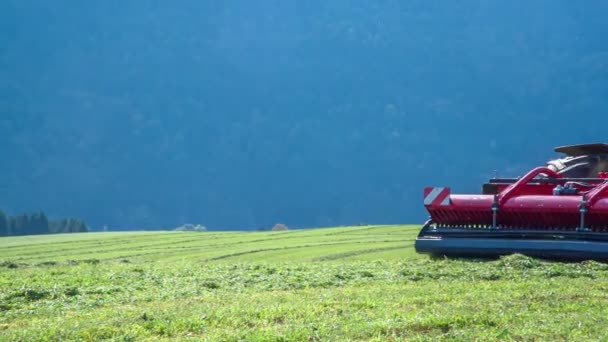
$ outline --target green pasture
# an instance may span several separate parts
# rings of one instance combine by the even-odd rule
[[[516,255],[492,261],[464,260],[433,260],[415,253],[413,245],[419,226],[362,226],[270,232],[109,232],[0,238],[0,341],[154,341],[161,340],[256,341],[321,341],[452,340],[456,341],[495,340],[606,340],[608,336],[605,326],[608,320],[608,265],[594,262],[572,263],[547,262]]]

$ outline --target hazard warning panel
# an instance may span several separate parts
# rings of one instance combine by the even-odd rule
[[[446,187],[426,187],[424,190],[424,206],[445,206],[450,205],[450,188]]]

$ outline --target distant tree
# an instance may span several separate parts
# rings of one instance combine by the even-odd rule
[[[288,227],[284,224],[280,223],[273,225],[272,231],[284,231],[288,230]]]
[[[0,210],[0,236],[5,236],[10,235],[10,220],[9,216],[4,213],[4,211]]]
[[[66,218],[65,218],[60,221],[59,230],[60,233],[67,233],[71,232],[70,229],[70,224],[71,220]]]
[[[26,235],[30,232],[28,232],[28,228],[29,216],[26,214],[19,214],[14,216],[12,220],[11,229],[12,235]]]
[[[49,222],[47,216],[43,212],[39,212],[30,216],[30,218],[27,223],[28,229],[27,229],[29,234],[46,234],[50,232],[49,226]]]
[[[45,213],[41,211],[31,214],[25,213],[13,216],[10,216],[0,210],[0,236],[17,235],[29,235],[40,234],[59,233],[82,232],[87,232],[90,230],[86,223],[82,220],[74,218],[66,218],[54,220],[50,220]]]
[[[59,222],[58,227],[53,229],[58,229],[58,232],[63,233],[69,233],[88,232],[89,229],[85,222],[79,219],[73,218],[63,219]]]
[[[62,220],[50,220],[49,223],[49,232],[52,233],[62,233]]]
[[[15,226],[16,225],[15,221],[15,217],[11,216],[8,216],[9,234],[10,235],[16,235]]]
[[[59,219],[58,229],[58,233],[71,233],[73,224],[72,223],[72,219],[70,218],[65,218],[60,220]]]
[[[38,234],[39,232],[39,224],[40,218],[38,213],[33,213],[28,215],[28,218],[26,226],[26,230],[27,230],[29,234]]]
[[[42,233],[46,234],[50,233],[49,222],[49,220],[46,214],[42,212],[40,212],[39,215],[39,224],[40,226],[39,231]]]
[[[182,226],[178,227],[173,230],[178,231],[188,231],[203,232],[207,231],[207,228],[205,226],[197,224],[185,224]]]
[[[87,226],[85,222],[79,219],[74,219],[73,221],[72,228],[72,232],[87,232],[89,231],[89,227]]]
[[[71,233],[76,231],[77,224],[76,223],[74,219],[70,218],[69,217],[66,221],[66,224],[64,228],[65,232]]]

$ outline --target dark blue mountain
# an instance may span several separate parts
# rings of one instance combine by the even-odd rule
[[[44,210],[51,216],[84,218],[94,229],[106,225],[115,229],[173,227],[189,221],[213,228],[259,228],[282,222],[292,227],[371,223],[416,223],[426,219],[421,200],[424,185],[449,185],[459,192],[475,192],[496,169],[502,175],[516,176],[554,156],[554,145],[608,140],[608,4],[604,1],[533,0],[529,1],[466,0],[462,1],[301,1],[289,0],[255,1],[184,0],[175,2],[145,1],[29,1],[5,0],[0,3],[0,182],[0,207],[12,212]]]

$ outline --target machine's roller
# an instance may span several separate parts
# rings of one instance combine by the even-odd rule
[[[535,168],[522,177],[514,179],[492,179],[484,186],[481,194],[464,195],[451,193],[449,188],[431,187],[424,188],[424,205],[431,216],[419,234],[415,244],[416,252],[425,254],[452,256],[490,257],[516,253],[552,259],[597,259],[608,260],[608,162],[608,144],[587,144],[559,147],[555,150],[567,154],[565,158],[550,161],[547,166]]]

